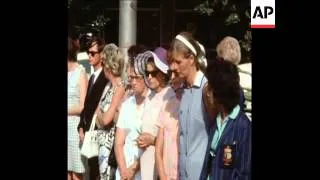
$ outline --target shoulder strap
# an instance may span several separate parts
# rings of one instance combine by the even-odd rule
[[[95,113],[93,116],[89,130],[89,131],[93,131],[95,127],[97,114]]]

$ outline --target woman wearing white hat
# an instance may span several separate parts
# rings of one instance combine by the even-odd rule
[[[140,159],[140,163],[141,175],[142,179],[152,180],[157,178],[157,173],[155,166],[155,141],[158,131],[158,127],[156,124],[158,120],[161,108],[165,102],[175,95],[174,91],[168,84],[169,79],[168,72],[168,67],[166,59],[167,55],[167,51],[162,48],[157,48],[154,52],[150,51],[147,51],[142,54],[139,54],[136,59],[146,62],[146,67],[140,67],[141,69],[145,68],[146,80],[147,86],[151,89],[151,93],[147,96],[146,101],[146,108],[143,114],[142,121],[141,134],[137,140],[138,146],[144,150],[144,151]]]

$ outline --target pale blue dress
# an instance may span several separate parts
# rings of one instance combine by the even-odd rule
[[[81,156],[80,151],[81,143],[80,145],[79,135],[77,129],[80,120],[80,116],[68,116],[68,133],[67,137],[68,151],[68,171],[70,171],[78,173],[84,173],[85,171],[85,160],[83,156]],[[83,72],[86,70],[80,65],[77,67],[72,71],[68,72],[68,108],[79,104],[80,102],[80,87],[79,85],[81,72]]]

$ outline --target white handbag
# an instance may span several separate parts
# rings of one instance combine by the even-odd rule
[[[86,132],[84,138],[83,144],[81,150],[81,154],[87,158],[90,158],[98,156],[99,148],[97,133],[98,132],[94,130],[95,124],[95,120],[97,115],[95,114],[94,114],[90,127],[89,131]]]

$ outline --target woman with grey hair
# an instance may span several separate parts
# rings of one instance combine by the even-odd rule
[[[114,179],[115,172],[115,168],[108,164],[110,154],[113,148],[116,126],[116,118],[118,113],[117,111],[125,92],[124,81],[120,78],[123,71],[124,63],[124,57],[115,44],[107,44],[101,53],[102,61],[103,65],[103,69],[105,76],[109,81],[104,91],[99,105],[96,111],[97,115],[96,122],[99,128],[97,135],[98,140],[99,144],[99,162],[100,180],[107,180]]]
[[[115,141],[115,149],[116,157],[118,164],[118,168],[116,172],[116,180],[124,179],[141,180],[140,167],[139,159],[144,150],[138,147],[136,140],[139,136],[141,132],[142,115],[146,107],[145,100],[149,93],[150,92],[144,81],[145,77],[145,71],[137,66],[145,67],[145,63],[138,60],[134,60],[130,65],[129,70],[129,80],[133,94],[125,100],[121,106],[117,127]]]
[[[236,38],[229,36],[224,37],[219,43],[216,48],[217,54],[217,58],[220,59],[231,62],[232,64],[237,65],[240,63],[241,59],[241,48],[239,43],[237,39]],[[246,108],[245,102],[245,98],[243,89],[241,87],[240,94],[240,106],[242,109],[242,110]]]
[[[217,54],[217,56],[236,65],[237,65],[240,63],[241,57],[241,49],[238,40],[230,36],[225,36],[227,37],[223,38],[217,46],[216,48]]]

